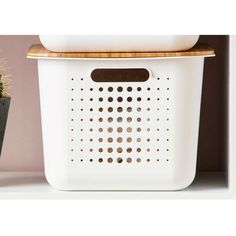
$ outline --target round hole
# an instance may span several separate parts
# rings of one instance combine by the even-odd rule
[[[138,87],[137,90],[138,91],[140,92],[142,90],[141,87]]]
[[[141,107],[138,107],[137,110],[139,113],[141,111]]]
[[[137,122],[141,122],[141,118],[139,118],[141,117],[137,118]]]
[[[128,127],[127,130],[128,133],[131,133],[132,132],[132,128],[130,127]]]
[[[113,132],[113,128],[111,127],[109,127],[108,130],[109,133]]]
[[[113,112],[113,108],[111,107],[109,107],[108,110],[108,112]]]
[[[123,90],[123,88],[122,87],[118,87],[117,90],[118,92],[122,92]]]
[[[127,117],[127,122],[130,122],[128,123],[132,122],[132,117]]]
[[[103,122],[103,118],[99,118],[99,120],[98,118],[99,122]]]
[[[137,162],[140,163],[141,162],[141,158],[137,158]]]
[[[94,119],[90,118],[90,122],[94,121],[92,120]]]
[[[137,138],[137,142],[141,142],[141,138]]]
[[[150,159],[148,157],[147,162],[150,162]]]
[[[147,97],[147,101],[150,101],[152,99],[148,98]]]
[[[102,150],[104,149],[100,148],[98,150],[100,153],[104,151]]]
[[[117,140],[118,143],[122,143],[123,139],[120,137],[118,137]]]
[[[122,153],[123,151],[124,150],[120,147],[118,147],[117,150],[118,153]]]
[[[127,158],[127,162],[130,163],[132,162],[132,158]]]
[[[132,91],[132,87],[127,87],[127,91],[130,92]]]
[[[99,108],[99,112],[102,112],[103,110],[103,108]]]
[[[124,130],[123,129],[122,127],[118,127],[117,130],[118,133],[120,133]]]
[[[141,101],[141,97],[138,97],[137,100],[139,103]]]
[[[107,149],[108,153],[112,153],[113,152],[113,148],[110,147]]]
[[[97,160],[101,163],[104,161],[102,160],[104,159],[100,158]]]
[[[110,96],[108,99],[108,102],[112,102],[113,100],[112,96],[111,98]]]
[[[101,87],[99,87],[99,91],[102,92],[103,90],[103,88]]]
[[[103,100],[102,96],[101,98],[100,96],[99,101],[102,102]]]
[[[117,100],[118,102],[122,102],[123,100],[123,98],[122,97],[118,97]]]
[[[147,89],[149,92],[151,90],[149,86]]]
[[[139,126],[137,129],[137,132],[141,132],[141,128]]]
[[[71,162],[75,161],[73,160],[75,159],[71,159]]]
[[[74,78],[71,78],[72,81],[74,81]]]
[[[93,139],[90,139],[90,142],[93,142]]]
[[[150,148],[149,149],[148,147],[147,152],[150,152]]]
[[[159,148],[158,147],[157,152],[159,152]]]
[[[118,117],[117,119],[117,123],[118,121],[119,123],[123,121],[123,118],[122,117]]]
[[[90,152],[93,152],[93,149],[90,149]]]
[[[93,88],[90,88],[90,91],[93,91]]]
[[[129,147],[129,149],[128,147],[126,151],[129,153],[133,152],[132,151],[132,148]]]
[[[90,162],[93,162],[93,159],[90,159]]]
[[[113,161],[113,159],[111,158],[109,158],[107,159],[108,163],[112,163]]]
[[[137,152],[141,152],[141,148],[137,148]]]
[[[150,139],[148,137],[147,142],[150,142]]]
[[[110,116],[108,119],[108,123],[109,121],[111,123],[113,120],[112,116],[111,118]]]
[[[99,128],[98,130],[99,132],[103,132],[103,128]]]
[[[130,108],[129,106],[127,109],[127,112],[131,112],[132,110],[131,106]]]
[[[131,143],[132,142],[132,138],[130,137],[128,137],[127,140],[128,143]]]
[[[123,108],[122,107],[118,107],[117,110],[118,112],[122,112],[123,110]]]
[[[147,108],[147,111],[150,111],[150,108]]]
[[[133,101],[132,100],[132,97],[128,97],[127,100],[129,102]]]
[[[108,91],[111,92],[113,91],[113,87],[108,87]]]
[[[113,138],[109,137],[108,140],[109,143],[112,143],[113,142]]]
[[[103,138],[99,138],[99,142],[103,142]]]
[[[120,163],[124,162],[123,161],[123,159],[119,157],[118,159],[117,157],[117,162]]]

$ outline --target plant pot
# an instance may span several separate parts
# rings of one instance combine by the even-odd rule
[[[10,102],[11,98],[9,97],[2,97],[4,98],[0,98],[0,156],[1,154],[1,153],[4,137],[7,120],[9,107],[10,106]]]

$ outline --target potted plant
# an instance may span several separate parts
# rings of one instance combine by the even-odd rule
[[[10,105],[10,98],[8,94],[8,76],[6,75],[4,75],[4,63],[1,63],[0,61],[0,156],[1,154],[1,153],[4,137],[7,120],[9,107]]]

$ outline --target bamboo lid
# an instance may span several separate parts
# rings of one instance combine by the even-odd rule
[[[193,47],[193,48],[186,51],[170,52],[115,52],[54,52],[47,50],[44,46],[40,44],[36,44],[31,46],[27,53],[27,57],[30,58],[36,58],[34,59],[41,58],[69,58],[67,59],[76,58],[147,58],[170,57],[189,57],[200,56],[207,57],[214,56],[214,50],[207,45],[205,44],[198,44]]]

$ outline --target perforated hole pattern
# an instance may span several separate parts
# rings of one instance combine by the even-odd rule
[[[150,78],[146,83],[95,83],[88,78],[72,77],[69,82],[68,101],[69,107],[68,114],[68,123],[69,161],[74,164],[76,163],[81,165],[98,163],[99,164],[125,164],[129,165],[134,164],[154,164],[169,163],[172,158],[172,139],[171,135],[172,125],[172,119],[171,112],[173,108],[171,99],[173,79],[168,77],[164,78]]]

